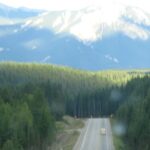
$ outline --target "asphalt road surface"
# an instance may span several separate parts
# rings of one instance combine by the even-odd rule
[[[80,137],[79,137],[77,142],[74,147],[73,150],[114,150],[113,142],[112,140],[112,136],[111,127],[109,119],[105,118],[90,118],[92,119],[88,119],[84,128],[81,133]],[[106,130],[106,134],[102,135],[100,130],[101,128],[105,128]]]

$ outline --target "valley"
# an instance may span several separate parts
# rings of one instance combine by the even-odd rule
[[[25,149],[23,150],[29,149],[44,150],[49,147],[55,140],[55,136],[59,133],[57,129],[58,126],[62,127],[62,122],[59,126],[59,121],[62,121],[64,115],[69,115],[75,118],[94,118],[87,120],[90,128],[81,140],[81,144],[78,145],[86,149],[86,144],[82,146],[82,143],[86,143],[92,142],[89,136],[97,136],[98,144],[96,149],[101,147],[106,148],[107,142],[104,146],[98,142],[100,139],[105,141],[105,139],[100,138],[99,132],[100,128],[108,126],[108,134],[111,134],[109,122],[107,119],[93,119],[96,118],[108,117],[112,116],[117,122],[113,133],[125,142],[129,144],[125,145],[133,150],[135,147],[140,150],[142,146],[144,150],[150,147],[147,141],[149,138],[149,134],[145,134],[149,131],[149,124],[143,124],[143,120],[149,121],[149,84],[150,79],[149,76],[149,70],[115,70],[94,72],[77,70],[68,67],[31,63],[22,63],[6,62],[0,64],[0,116],[1,120],[0,125],[1,140],[0,147],[3,150],[9,146],[16,150]],[[77,132],[73,132],[73,141],[74,145],[79,135],[78,129]],[[64,132],[70,133],[69,129],[72,125],[66,121],[64,122],[68,124],[67,130]],[[63,142],[69,143],[72,141],[67,134],[68,140]],[[78,124],[72,126],[72,128],[76,128]],[[83,128],[82,122],[81,124],[80,128]],[[88,138],[86,138],[86,134],[89,134]],[[107,138],[111,143],[111,138]],[[61,143],[62,146],[65,143]],[[137,136],[139,134],[142,136]]]
[[[150,46],[150,2],[146,0],[82,0],[54,0],[0,0],[0,150],[150,150]]]

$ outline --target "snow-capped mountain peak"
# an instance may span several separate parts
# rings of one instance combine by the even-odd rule
[[[32,18],[32,21],[28,24],[31,26],[35,26],[40,28],[44,27],[48,29],[53,30],[57,33],[66,33],[70,34],[83,41],[93,41],[104,38],[106,36],[116,33],[122,33],[131,38],[134,39],[138,38],[144,40],[148,39],[150,35],[149,28],[148,30],[145,26],[150,26],[150,15],[139,8],[126,6],[127,5],[117,4],[111,4],[106,7],[102,6],[94,7],[87,7],[83,9],[74,11],[69,10],[63,11],[57,11],[47,12],[37,17]],[[25,26],[27,25],[29,21],[25,21]]]
[[[150,41],[150,13],[144,9],[141,9],[137,7],[132,7],[128,5],[118,4],[112,4],[108,5],[102,5],[86,7],[84,9],[76,10],[50,11],[39,13],[34,16],[30,14],[32,11],[27,11],[30,17],[27,16],[22,18],[18,18],[18,14],[20,14],[21,9],[13,9],[11,14],[7,15],[0,13],[0,61],[14,60],[13,61],[33,62],[51,63],[65,65],[82,69],[95,70],[113,68],[130,68],[130,66],[136,68],[149,67],[150,51],[149,53]],[[17,11],[17,16],[11,17],[13,13],[16,14]],[[2,12],[7,12],[7,8]]]

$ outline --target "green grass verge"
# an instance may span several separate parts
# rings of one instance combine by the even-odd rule
[[[80,119],[76,119],[69,116],[64,116],[62,121],[56,122],[57,131],[56,138],[52,145],[51,146],[48,150],[72,150],[80,134],[80,130],[78,130],[84,127],[84,121]]]

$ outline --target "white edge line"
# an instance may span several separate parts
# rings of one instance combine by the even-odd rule
[[[80,150],[82,150],[85,143],[85,139],[86,139],[89,128],[90,124],[90,119],[89,119],[88,123],[89,121],[88,126],[84,135],[83,142],[82,142]]]

